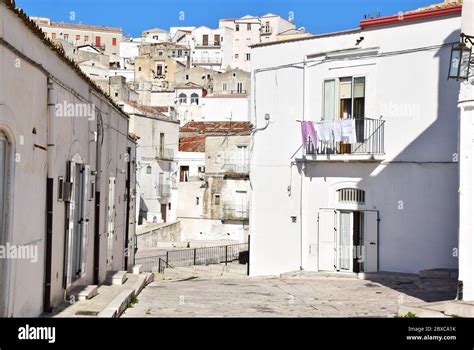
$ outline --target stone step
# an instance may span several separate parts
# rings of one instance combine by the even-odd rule
[[[98,294],[98,286],[96,285],[89,285],[85,286],[80,286],[74,287],[70,292],[69,291],[67,297],[69,301],[71,296],[74,296],[75,301],[82,301],[87,300],[92,298]]]
[[[132,269],[132,273],[135,274],[139,275],[142,271],[143,269],[143,265],[139,264],[135,265],[134,265]]]
[[[112,285],[123,285],[127,279],[127,272],[125,271],[112,271],[107,274],[106,282]]]
[[[466,318],[470,318],[474,317],[474,302],[460,301],[452,301],[447,303],[446,303],[444,311],[447,315]]]
[[[135,294],[134,289],[128,288],[121,291],[121,293],[114,298],[98,315],[98,317],[105,318],[112,318],[119,317],[127,307],[129,303]]]
[[[443,307],[437,303],[432,303],[435,304],[430,307],[427,305],[410,305],[402,304],[398,306],[397,316],[402,317],[410,313],[420,318],[443,318],[448,317],[443,312]]]

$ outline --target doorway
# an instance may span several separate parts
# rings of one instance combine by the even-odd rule
[[[318,270],[323,271],[330,271],[356,273],[363,272],[373,272],[378,271],[378,211],[351,211],[332,209],[320,209],[318,217]]]
[[[162,220],[165,224],[166,223],[167,217],[167,205],[165,204],[161,204],[161,214]]]

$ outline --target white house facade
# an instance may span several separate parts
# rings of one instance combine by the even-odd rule
[[[351,273],[386,271],[413,273],[432,268],[457,268],[458,226],[458,203],[457,90],[455,82],[447,80],[451,46],[459,38],[460,22],[460,5],[445,9],[434,9],[363,21],[357,29],[288,41],[256,45],[252,48],[253,104],[254,132],[250,174],[252,193],[250,220],[251,243],[250,254],[250,275],[269,275],[302,269],[313,271],[333,271]],[[317,136],[315,148],[310,137],[302,140],[302,122],[315,128]]]

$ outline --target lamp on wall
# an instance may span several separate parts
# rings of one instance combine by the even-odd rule
[[[471,59],[472,51],[472,47],[465,45],[469,42],[471,46],[474,46],[474,36],[470,36],[463,33],[461,33],[460,37],[460,41],[458,45],[452,47],[448,79],[467,80],[469,76],[469,71],[470,65],[474,63]]]

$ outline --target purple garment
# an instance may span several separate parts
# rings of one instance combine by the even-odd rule
[[[304,147],[306,147],[307,143],[308,136],[309,136],[314,147],[317,148],[317,135],[314,127],[314,123],[311,121],[302,121],[301,124],[302,142]]]

